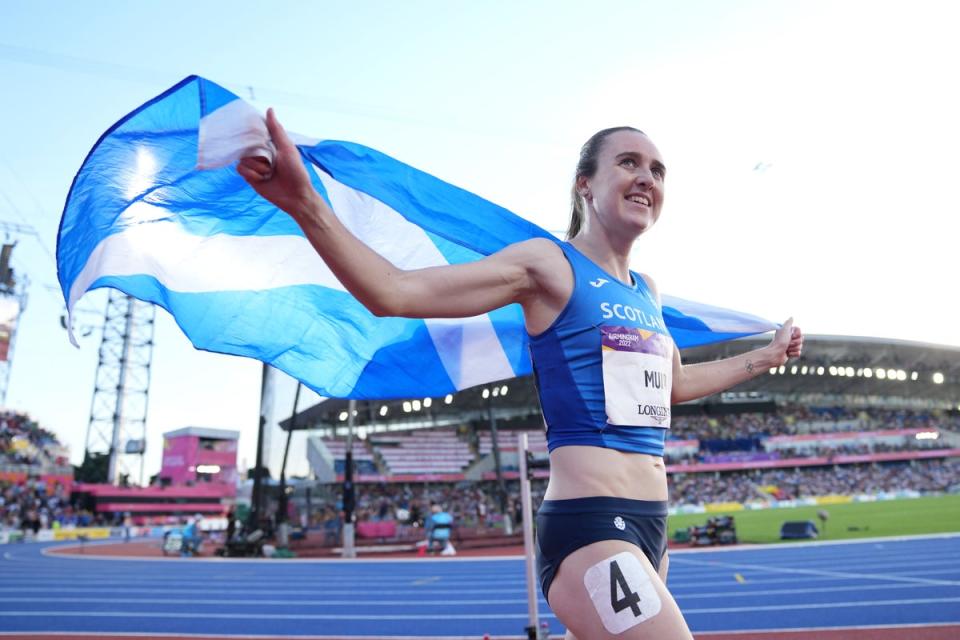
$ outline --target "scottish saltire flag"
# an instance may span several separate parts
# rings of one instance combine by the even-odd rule
[[[531,371],[521,310],[518,304],[466,319],[376,318],[340,285],[291,218],[258,196],[235,171],[234,162],[245,155],[271,155],[273,151],[261,115],[231,92],[203,78],[191,76],[126,116],[103,135],[86,158],[69,192],[60,226],[57,253],[59,279],[70,314],[88,290],[109,286],[168,310],[196,348],[259,359],[293,376],[322,396],[364,399],[441,395],[487,382],[525,375]],[[296,138],[304,161],[312,173],[315,186],[352,233],[399,267],[409,269],[474,261],[519,240],[554,236],[509,211],[365,146],[347,142]],[[665,297],[665,318],[678,345],[685,347],[768,331],[776,326],[756,317]]]

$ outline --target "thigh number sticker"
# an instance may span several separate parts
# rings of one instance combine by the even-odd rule
[[[622,552],[589,568],[584,577],[584,584],[605,628],[612,634],[620,633],[658,614],[661,609],[661,602],[654,585],[638,558],[630,552]]]

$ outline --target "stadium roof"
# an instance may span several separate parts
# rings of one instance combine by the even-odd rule
[[[775,374],[764,375],[740,386],[737,390],[762,391],[774,394],[794,396],[808,394],[912,400],[956,409],[960,403],[960,347],[956,347],[888,339],[842,336],[817,335],[804,337],[804,356],[790,362]],[[765,344],[769,341],[762,338],[751,338],[687,350],[683,355],[686,362],[706,361],[738,354]]]
[[[854,404],[938,408],[956,410],[960,405],[960,348],[899,340],[844,336],[815,335],[804,337],[804,355],[775,371],[768,372],[731,390],[725,394],[705,399],[702,403],[734,403],[776,398],[806,403]],[[412,427],[460,423],[487,419],[491,407],[499,419],[534,418],[540,413],[532,376],[473,387],[446,398],[373,401],[358,401],[356,424],[387,423]],[[328,399],[301,412],[296,417],[296,430],[344,426],[349,400]],[[685,363],[705,362],[740,354],[768,343],[770,337],[755,337],[689,349],[682,354]],[[283,429],[290,428],[290,419],[280,422]]]

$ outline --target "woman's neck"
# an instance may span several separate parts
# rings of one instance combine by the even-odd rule
[[[604,238],[597,238],[596,234],[582,233],[570,241],[574,247],[606,271],[628,285],[633,283],[630,273],[630,251],[632,247],[632,243],[625,246],[613,246]]]

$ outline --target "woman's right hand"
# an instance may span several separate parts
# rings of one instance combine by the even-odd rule
[[[242,158],[237,166],[237,171],[259,195],[294,217],[298,222],[315,209],[321,198],[313,187],[308,173],[298,149],[277,119],[274,110],[269,108],[266,115],[266,126],[277,150],[273,164],[266,158],[258,156]]]

